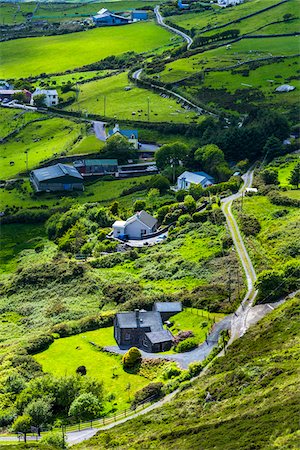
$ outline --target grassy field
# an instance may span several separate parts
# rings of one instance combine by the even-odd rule
[[[0,44],[0,49],[2,60],[1,78],[16,78],[37,75],[44,72],[49,73],[64,71],[100,60],[111,55],[119,55],[127,51],[144,52],[170,44],[173,36],[161,27],[157,27],[153,22],[133,24],[125,27],[111,27],[57,36],[30,38],[7,41]],[[139,39],[142,34],[143,39]]]
[[[66,109],[73,110],[85,110],[91,113],[104,115],[104,103],[106,100],[106,106],[105,115],[112,118],[127,119],[132,118],[136,120],[144,121],[148,121],[148,100],[149,98],[150,121],[181,122],[188,122],[195,119],[201,121],[204,116],[199,117],[193,112],[184,110],[175,100],[161,97],[160,95],[148,90],[137,87],[128,81],[127,73],[121,73],[121,74],[100,80],[90,82],[80,85],[80,93],[78,98],[78,102],[74,103]],[[129,86],[131,90],[124,90]]]
[[[147,385],[151,381],[157,381],[162,377],[163,369],[173,363],[162,363],[149,370],[142,367],[136,374],[132,374],[123,370],[121,362],[122,356],[110,354],[101,351],[91,344],[92,342],[99,346],[116,345],[113,335],[113,327],[109,327],[57,340],[45,351],[35,356],[35,358],[42,366],[44,371],[59,376],[65,376],[73,374],[80,365],[84,365],[87,369],[88,375],[103,382],[104,388],[106,395],[112,395],[116,398],[112,400],[110,406],[106,405],[106,409],[109,413],[113,406],[116,411],[124,410],[129,407],[135,392]]]
[[[1,178],[6,179],[11,178],[22,172],[26,171],[26,156],[24,152],[28,150],[28,168],[31,169],[37,167],[42,162],[54,156],[57,156],[66,151],[66,154],[80,134],[82,126],[66,119],[56,118],[52,118],[41,122],[30,124],[15,137],[10,139],[1,145],[0,150],[0,161],[2,168],[2,173]]]
[[[180,15],[172,16],[168,19],[175,23],[187,29],[195,28],[199,30],[211,27],[223,25],[233,20],[235,20],[274,4],[274,1],[270,0],[252,0],[236,6],[232,8],[220,8],[216,6],[211,10],[198,13],[191,13]],[[267,12],[260,15],[255,16],[257,22],[264,21],[264,16],[268,17],[270,13]],[[240,24],[234,24],[233,28],[239,28]],[[271,12],[271,18],[275,14]]]
[[[65,84],[70,81],[73,84],[77,82],[87,80],[96,77],[103,77],[114,72],[115,71],[109,70],[104,70],[100,71],[93,71],[77,72],[73,72],[73,73],[56,76],[50,76],[46,78],[43,78],[43,81],[46,86],[61,86]]]
[[[201,72],[204,70],[220,68],[233,66],[241,62],[249,62],[261,58],[269,56],[279,56],[294,55],[299,53],[299,37],[295,37],[250,39],[245,39],[232,44],[230,49],[223,47],[201,53],[185,59],[179,59],[167,65],[164,71],[160,73],[161,79],[166,82],[172,83],[192,75],[197,72]]]
[[[6,136],[13,131],[18,128],[36,119],[45,117],[42,114],[31,111],[23,111],[18,109],[4,108],[0,108],[0,139]]]
[[[98,139],[97,139],[95,135],[90,135],[85,137],[76,144],[75,144],[71,150],[71,151],[67,153],[71,155],[76,154],[83,154],[96,153],[100,151],[100,149],[106,144]]]
[[[203,448],[207,450],[220,449],[224,450],[275,449],[297,449],[299,440],[298,412],[299,408],[299,350],[300,338],[298,322],[299,318],[299,299],[294,299],[269,314],[240,339],[230,346],[225,357],[218,358],[204,375],[185,387],[184,391],[162,407],[148,414],[129,421],[110,430],[100,432],[90,440],[75,446],[75,450],[111,449],[117,446],[121,450],[129,449],[188,450]],[[208,391],[214,400],[210,402],[204,401]]]

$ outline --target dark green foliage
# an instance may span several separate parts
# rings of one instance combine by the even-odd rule
[[[83,375],[82,376],[87,374],[87,370],[85,366],[80,366],[76,369],[76,373],[79,375]]]
[[[138,155],[137,151],[132,144],[127,141],[127,139],[122,136],[114,135],[107,140],[105,146],[101,149],[100,154],[101,158],[112,158],[117,159],[119,164],[123,164],[127,163],[131,159],[137,159]]]
[[[300,182],[300,163],[298,163],[293,169],[290,176],[289,180],[290,184],[294,186],[298,189]]]
[[[279,192],[275,191],[271,191],[268,195],[268,197],[271,203],[277,205],[284,206],[299,207],[300,205],[300,200],[291,198],[287,196],[282,195],[281,196]]]
[[[196,202],[192,196],[190,195],[186,195],[184,199],[184,206],[187,211],[192,214],[196,209]]]
[[[161,194],[165,192],[170,188],[170,184],[167,178],[161,175],[155,175],[150,179],[149,186],[151,188],[155,188],[159,190]]]
[[[69,411],[69,415],[74,417],[78,420],[91,420],[96,418],[100,416],[102,408],[102,406],[99,400],[96,396],[91,393],[83,393],[74,400],[71,405]]]
[[[169,166],[179,166],[181,161],[182,163],[187,156],[188,152],[188,147],[180,142],[176,142],[171,144],[166,144],[161,147],[156,151],[155,155],[155,159],[157,167],[162,170]]]
[[[87,331],[95,330],[95,329],[107,327],[112,326],[114,314],[110,314],[102,315],[100,314],[96,316],[87,316],[79,320],[65,323],[60,323],[53,326],[51,330],[52,335],[56,333],[61,337],[65,337],[81,333]]]
[[[138,348],[134,347],[132,347],[123,355],[122,362],[123,366],[125,369],[132,368],[136,365],[141,362],[142,357],[140,352]]]
[[[275,185],[279,184],[278,177],[278,171],[275,169],[269,168],[267,168],[261,172],[261,176],[265,184],[270,185]]]
[[[29,340],[25,346],[26,351],[30,354],[35,354],[45,350],[54,342],[54,339],[52,335],[50,335],[44,334],[30,340]]]
[[[179,342],[175,349],[177,353],[187,352],[192,350],[198,346],[197,339],[193,338],[188,338],[184,340],[180,342]]]
[[[251,235],[255,236],[260,232],[261,228],[260,224],[257,218],[254,216],[244,214],[240,214],[239,217],[239,223],[241,231],[247,236]]]
[[[159,382],[155,383],[151,383],[135,393],[135,396],[132,404],[134,408],[135,406],[148,400],[154,401],[161,397],[162,395],[162,391],[163,383]]]
[[[144,209],[145,209],[146,205],[146,202],[143,200],[136,200],[133,206],[134,213],[135,212],[140,211]]]

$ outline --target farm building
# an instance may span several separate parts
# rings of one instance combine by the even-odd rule
[[[145,211],[143,210],[138,212],[131,217],[125,221],[119,221],[114,222],[113,227],[113,237],[125,240],[132,239],[134,240],[141,239],[144,237],[151,236],[157,229],[157,220]]]
[[[34,97],[38,95],[45,95],[45,104],[48,108],[49,107],[57,105],[59,100],[57,91],[52,89],[49,90],[45,89],[40,89],[38,88],[33,92],[31,100],[31,104],[34,105]]]
[[[1,89],[0,92],[0,100],[8,99],[9,100],[13,100],[13,98],[14,94],[21,93],[25,94],[26,100],[29,103],[31,99],[31,93],[27,90],[21,90],[5,89]]]
[[[222,7],[235,6],[238,4],[244,3],[242,2],[245,0],[218,0],[218,5]]]
[[[34,188],[37,192],[48,191],[63,191],[84,190],[83,183],[83,178],[80,174],[75,168],[71,166],[58,163],[58,164],[39,169],[33,170],[30,174],[30,180]]]
[[[177,189],[189,189],[189,187],[193,184],[201,184],[202,187],[205,188],[214,184],[214,178],[204,172],[192,172],[186,171],[180,175],[177,180]]]
[[[138,131],[136,130],[124,130],[120,129],[118,124],[117,123],[113,129],[108,131],[108,135],[107,139],[111,138],[113,136],[119,135],[127,139],[129,143],[133,145],[135,149],[138,149],[139,145],[138,140]]]
[[[181,312],[182,312],[182,306],[181,302],[156,302],[153,307],[153,310],[160,313],[163,322],[167,321],[170,317]]]
[[[5,80],[0,80],[0,90],[8,90],[13,89],[13,86],[10,84]]]
[[[131,20],[134,21],[148,20],[148,12],[144,10],[135,10],[131,12]]]
[[[148,352],[155,352],[166,351],[171,348],[173,336],[170,331],[163,328],[163,324],[160,313],[155,311],[150,312],[136,310],[132,312],[117,313],[114,320],[114,337],[120,348],[128,348],[135,346],[140,348]]]
[[[114,174],[118,172],[118,161],[115,159],[88,159],[84,160],[74,161],[73,165],[77,169],[80,174],[84,176],[93,175],[97,175]]]
[[[129,18],[124,17],[120,15],[115,14],[104,8],[102,8],[96,15],[92,17],[92,19],[96,26],[101,26],[120,25],[124,25],[130,23],[130,22]]]

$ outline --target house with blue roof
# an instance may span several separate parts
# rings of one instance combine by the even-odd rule
[[[214,184],[215,182],[214,178],[212,177],[208,174],[202,171],[198,172],[193,172],[185,171],[178,177],[177,182],[177,187],[180,191],[181,189],[185,190],[188,190],[192,184],[197,184],[195,185],[201,184],[202,187],[205,188]]]
[[[98,11],[96,15],[91,18],[96,26],[106,26],[123,25],[128,24],[130,23],[130,19],[126,17],[116,14],[115,14],[104,8],[103,8],[99,11]]]
[[[135,149],[138,149],[139,145],[138,140],[138,131],[136,130],[124,130],[120,129],[119,125],[117,123],[113,129],[108,131],[108,135],[107,140],[111,138],[113,136],[121,136],[127,139],[129,143],[133,145]]]

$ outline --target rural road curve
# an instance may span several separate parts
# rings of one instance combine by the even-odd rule
[[[154,12],[156,16],[157,22],[160,25],[166,28],[172,32],[184,38],[187,42],[187,49],[191,49],[190,48],[193,42],[193,40],[190,36],[183,32],[166,24],[165,25],[164,19],[159,10],[159,6],[158,5],[154,8]]]

